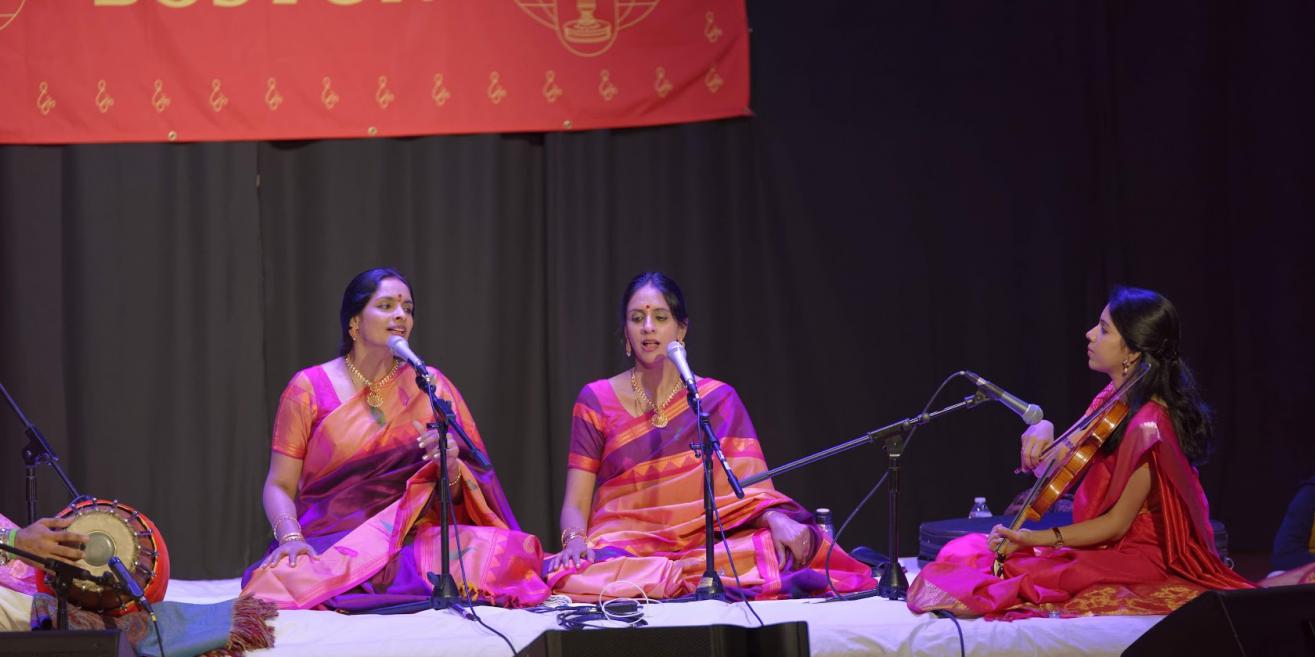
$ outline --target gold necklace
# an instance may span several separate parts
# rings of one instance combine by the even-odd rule
[[[653,413],[650,423],[656,428],[664,428],[669,424],[669,420],[662,410],[668,405],[682,387],[681,382],[677,380],[663,402],[659,405],[650,400],[640,384],[636,369],[632,368],[630,380],[636,400],[637,411],[644,412],[644,406],[650,407]]]
[[[378,410],[384,402],[380,391],[395,377],[401,366],[402,362],[394,358],[394,365],[387,375],[374,382],[365,377],[352,361],[351,357],[348,355],[343,358],[350,373],[362,380],[369,391],[366,396],[366,401],[369,406]]]

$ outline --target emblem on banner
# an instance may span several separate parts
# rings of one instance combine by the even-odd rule
[[[641,22],[654,10],[661,0],[514,0],[523,11],[536,21],[554,31],[565,48],[574,54],[584,57],[593,57],[608,51],[615,42],[620,32]]]
[[[615,84],[610,81],[610,73],[607,69],[603,69],[600,73],[600,82],[598,86],[599,93],[605,101],[610,101],[619,94],[619,90]]]
[[[507,90],[500,82],[500,74],[496,71],[492,71],[489,76],[490,82],[486,91],[487,95],[492,103],[498,104],[504,100],[508,94]]]
[[[718,73],[715,65],[711,65],[705,77],[705,85],[711,93],[715,93],[724,85],[725,81]]]
[[[721,27],[717,25],[714,14],[711,10],[706,13],[706,23],[704,31],[704,35],[710,43],[714,43],[723,35],[723,31]]]
[[[164,93],[162,80],[156,79],[154,82],[154,93],[152,94],[151,103],[157,113],[163,113],[171,103],[171,98]]]
[[[227,96],[221,92],[221,81],[217,78],[212,80],[212,91],[209,97],[209,103],[214,112],[219,112],[228,104],[229,100]]]
[[[673,83],[666,76],[666,71],[664,66],[658,66],[655,71],[656,77],[653,87],[660,98],[664,98],[673,90]]]
[[[270,110],[277,110],[283,101],[283,97],[278,91],[276,85],[276,79],[272,77],[267,79],[267,90],[264,97],[266,103]]]
[[[391,103],[395,100],[395,95],[387,86],[388,80],[387,76],[380,75],[378,79],[378,85],[376,95],[376,100],[381,109],[387,109]]]
[[[56,105],[56,101],[48,92],[48,84],[45,80],[38,84],[38,96],[36,102],[37,107],[42,115],[48,115]]]
[[[434,85],[431,91],[431,97],[437,107],[441,107],[451,98],[452,92],[444,86],[444,77],[442,73],[436,73],[434,76]]]
[[[327,76],[322,78],[322,88],[321,99],[326,109],[332,109],[340,100],[340,96],[332,88],[331,78]]]
[[[543,87],[542,92],[547,102],[554,103],[558,98],[564,94],[564,90],[555,82],[556,74],[554,70],[548,70],[545,74],[545,83]]]
[[[17,18],[23,7],[26,0],[0,0],[0,30],[4,29]]]
[[[110,96],[107,90],[107,83],[102,79],[97,81],[97,93],[95,97],[95,105],[100,113],[107,113],[115,102],[114,98]]]

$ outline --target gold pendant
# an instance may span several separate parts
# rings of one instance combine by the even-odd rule
[[[366,401],[369,406],[376,409],[380,408],[383,402],[382,396],[371,388],[366,397]]]
[[[650,421],[652,426],[659,429],[668,426],[669,421],[662,412],[659,410],[654,412],[653,416]]]

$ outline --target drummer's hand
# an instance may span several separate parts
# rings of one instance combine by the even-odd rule
[[[595,552],[593,548],[589,547],[584,537],[576,536],[566,543],[563,550],[549,560],[548,571],[550,572],[569,565],[577,569],[586,565],[595,559]]]
[[[289,566],[295,568],[302,554],[307,555],[310,560],[318,560],[319,556],[317,551],[305,541],[293,540],[279,545],[267,558],[262,564],[262,567],[276,567],[285,556]]]
[[[429,429],[416,420],[412,420],[413,427],[421,433],[417,438],[417,443],[424,453],[423,460],[436,460],[439,456],[438,447],[441,443],[437,430]],[[459,473],[459,448],[453,438],[447,437],[446,442],[447,455],[446,460],[449,481],[454,481]]]
[[[1054,434],[1054,424],[1047,420],[1043,420],[1028,428],[1021,436],[1020,460],[1023,471],[1033,471],[1041,461],[1041,455],[1044,449],[1053,442]]]
[[[1036,540],[1035,533],[1025,529],[1014,531],[1002,525],[997,524],[988,535],[987,543],[990,549],[995,550],[1003,543],[1003,549],[1000,553],[1005,557],[1022,547],[1029,547],[1046,544],[1045,542]]]
[[[45,558],[55,557],[68,561],[76,561],[82,559],[84,555],[81,546],[90,539],[85,535],[65,529],[73,522],[73,518],[43,518],[28,526],[20,529],[15,538],[15,547]]]
[[[779,563],[784,563],[787,552],[794,556],[794,563],[798,565],[806,563],[813,556],[814,544],[814,534],[809,528],[782,513],[774,510],[770,510],[764,513],[764,519],[770,531],[776,554]]]

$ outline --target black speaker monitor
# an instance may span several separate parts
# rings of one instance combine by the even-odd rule
[[[728,625],[675,627],[599,629],[545,632],[518,653],[518,657],[810,657],[807,623],[798,621],[751,628]]]
[[[1125,650],[1123,657],[1162,657],[1175,655],[1249,657],[1315,656],[1315,584],[1307,585],[1231,591],[1211,591],[1204,593],[1163,619]]]

